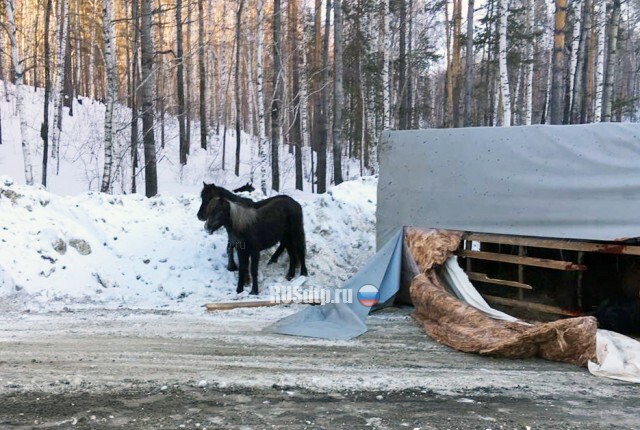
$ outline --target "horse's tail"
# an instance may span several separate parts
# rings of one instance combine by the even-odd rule
[[[300,204],[296,202],[295,209],[292,214],[291,224],[293,236],[293,246],[297,262],[300,266],[302,276],[307,276],[306,260],[306,240],[304,228],[304,218],[302,208]]]

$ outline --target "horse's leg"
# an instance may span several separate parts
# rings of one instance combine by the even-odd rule
[[[282,253],[284,252],[285,248],[285,247],[281,241],[280,244],[277,249],[268,262],[268,265],[275,263],[277,263],[278,260]]]
[[[305,260],[306,256],[306,248],[305,239],[303,235],[302,238],[296,238],[296,247],[297,253],[296,251],[298,262],[300,263],[301,271],[301,276],[308,276],[308,273]]]
[[[251,266],[252,288],[250,294],[252,295],[256,295],[259,293],[258,288],[258,269],[260,256],[260,252],[257,250],[251,253]]]
[[[294,247],[292,243],[287,243],[286,247],[289,257],[290,262],[289,263],[289,268],[287,273],[286,278],[289,282],[291,280],[295,277],[296,259],[296,253]]]
[[[239,293],[243,292],[244,288],[245,279],[248,274],[249,264],[249,254],[244,250],[238,250],[239,264],[239,269],[238,284],[236,292]]]
[[[227,267],[228,271],[236,271],[239,269],[238,268],[234,260],[234,250],[235,248],[231,241],[228,241],[227,247],[228,259],[228,265]]]

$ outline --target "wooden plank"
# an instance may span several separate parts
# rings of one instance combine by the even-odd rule
[[[521,263],[518,266],[518,282],[523,283],[524,283],[524,267]],[[519,246],[518,249],[518,256],[522,257],[526,256],[525,249],[523,246]],[[519,300],[523,300],[524,296],[523,289],[518,290],[518,298]]]
[[[273,302],[269,300],[264,300],[260,301],[239,301],[231,302],[215,303],[211,303],[205,304],[207,311],[232,310],[230,309],[242,308],[265,307],[281,305],[289,303],[283,303]]]
[[[640,246],[632,246],[615,243],[598,243],[573,240],[551,239],[545,239],[532,237],[499,235],[467,232],[463,234],[462,239],[471,241],[472,240],[481,242],[542,248],[551,248],[563,250],[590,252],[613,254],[640,255]]]
[[[506,306],[517,307],[531,310],[550,314],[570,316],[579,316],[580,312],[574,312],[562,309],[558,307],[523,301],[489,295],[482,295],[487,302]]]
[[[481,273],[469,272],[467,274],[470,280],[475,281],[482,282],[511,287],[530,290],[534,288],[532,286],[521,282],[490,278],[487,274]]]
[[[531,257],[524,257],[512,255],[480,251],[457,250],[455,254],[462,257],[516,264],[520,264],[528,266],[547,268],[556,270],[571,271],[581,271],[588,270],[586,266],[569,262]]]

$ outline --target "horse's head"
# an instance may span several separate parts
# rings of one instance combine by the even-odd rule
[[[230,205],[228,201],[221,197],[215,197],[210,200],[206,210],[207,216],[204,228],[210,235],[221,227],[230,224]]]
[[[245,192],[251,192],[255,191],[255,189],[252,184],[251,182],[247,182],[246,184],[238,188],[233,190],[234,193]]]
[[[197,218],[201,221],[207,220],[208,213],[207,212],[207,208],[211,200],[215,198],[219,195],[219,188],[214,184],[207,184],[203,181],[203,188],[201,192],[201,205],[197,214]]]

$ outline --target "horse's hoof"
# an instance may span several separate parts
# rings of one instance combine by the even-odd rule
[[[227,268],[228,271],[234,272],[238,270],[238,267],[235,265],[228,265]]]
[[[244,291],[244,288],[237,288],[236,291],[236,293],[240,294],[241,293]]]
[[[301,276],[308,276],[308,273],[306,269],[305,269],[301,271]]]
[[[249,294],[252,295],[257,295],[259,294],[258,290],[255,290],[253,288]]]
[[[289,274],[284,278],[288,281],[291,281],[294,277],[294,275],[289,275]]]
[[[270,259],[267,264],[267,265],[271,265],[277,263],[277,260]]]

